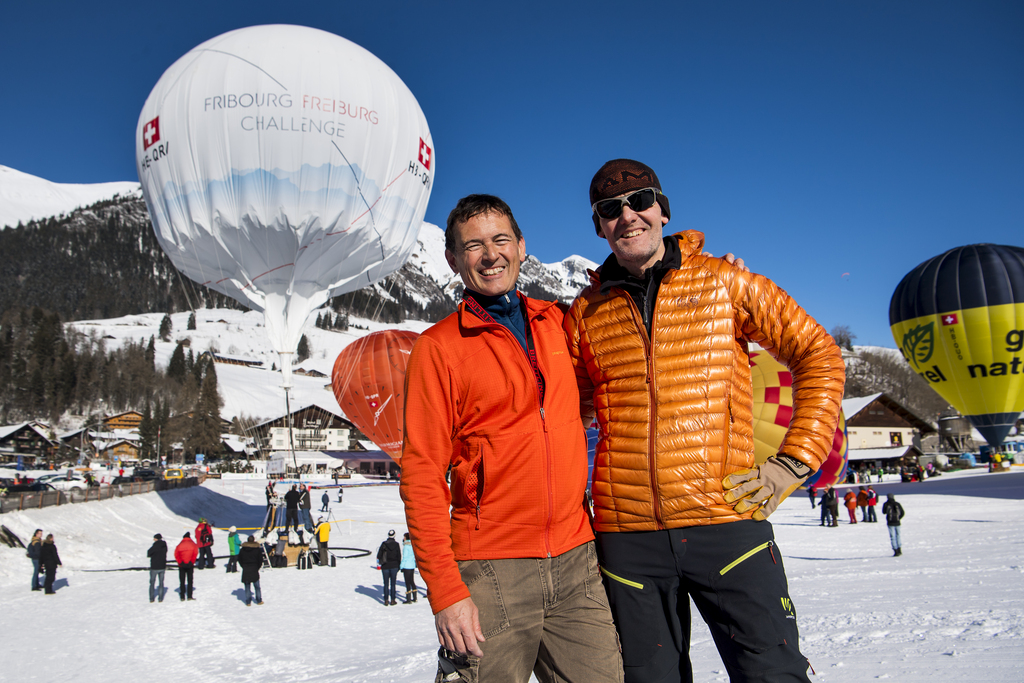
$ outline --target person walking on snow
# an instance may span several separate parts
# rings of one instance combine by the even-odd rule
[[[298,507],[300,498],[300,494],[297,489],[297,485],[293,484],[288,492],[284,496],[286,507],[286,520],[285,527],[287,528],[289,524],[292,525],[293,530],[298,531]]]
[[[274,482],[269,480],[265,490],[267,509],[268,514],[273,507],[273,500],[276,496],[274,489]]]
[[[813,510],[815,508],[816,490],[814,486],[810,486],[808,489],[808,496]]]
[[[167,550],[167,545],[158,532],[153,538],[154,542],[147,552],[150,562],[149,602],[153,603],[157,599],[163,603]]]
[[[238,562],[242,568],[241,580],[245,588],[245,604],[250,607],[252,600],[252,587],[255,586],[255,598],[257,606],[263,604],[261,591],[259,571],[263,563],[263,551],[253,535],[249,535],[247,541],[241,545],[238,555]]]
[[[54,541],[53,534],[48,534],[43,543],[40,552],[40,562],[45,572],[44,589],[44,594],[54,594],[53,585],[57,566],[62,565]]]
[[[329,512],[329,504],[330,500],[328,492],[325,490],[321,498],[322,504],[322,508],[321,506],[320,512]]]
[[[198,556],[198,546],[190,537],[190,532],[186,532],[175,550],[174,555],[179,570],[179,593],[181,601],[193,600],[194,565]]]
[[[901,545],[901,521],[904,516],[904,510],[893,494],[887,494],[887,499],[882,508],[883,515],[886,517],[892,548],[894,552],[894,557],[902,554]]]
[[[229,557],[226,569],[226,573],[237,573],[237,568],[238,555],[241,545],[239,535],[235,526],[229,527],[228,543]]]
[[[388,533],[388,537],[380,546],[377,553],[377,559],[378,565],[382,572],[384,586],[383,591],[384,604],[392,606],[397,604],[396,599],[396,583],[397,575],[402,559],[402,552],[395,538],[395,532],[392,528]]]
[[[877,504],[878,498],[877,494],[870,484],[867,489],[868,496],[867,521],[873,523],[877,522],[877,519],[875,511],[875,507]]]
[[[309,486],[306,485],[302,487],[299,499],[299,509],[300,515],[304,529],[309,533],[313,533],[313,528],[311,514],[311,499]]]
[[[318,544],[318,554],[320,566],[327,566],[328,562],[328,545],[330,530],[330,524],[321,517],[318,519],[317,526],[315,530],[315,534]]]
[[[857,522],[855,512],[857,504],[856,495],[852,490],[848,490],[844,497],[844,505],[847,507],[850,520],[850,524],[856,524]]]
[[[403,574],[406,591],[405,605],[417,601],[418,591],[415,582],[415,577],[416,561],[410,535],[407,531],[403,536],[402,553],[400,568]]]
[[[199,550],[199,556],[195,566],[199,569],[210,568],[215,567],[212,551],[212,547],[214,540],[212,530],[205,517],[201,517],[195,531],[195,541]]]
[[[860,522],[867,522],[867,509],[869,496],[865,487],[861,486],[856,496],[856,503],[858,508],[860,508],[861,516]]]
[[[31,590],[36,591],[41,590],[42,586],[39,580],[40,570],[40,556],[43,538],[41,529],[36,529],[26,550],[26,555],[32,560],[33,570],[31,584]]]

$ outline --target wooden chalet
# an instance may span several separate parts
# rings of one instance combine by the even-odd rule
[[[0,460],[7,462],[17,461],[18,457],[49,458],[56,452],[57,442],[51,439],[44,426],[36,422],[25,422],[13,425],[0,426]]]
[[[105,444],[98,452],[100,458],[109,462],[118,461],[124,462],[137,461],[139,457],[139,448],[137,443],[127,439],[122,439]]]
[[[916,465],[921,454],[921,437],[939,432],[937,428],[908,409],[885,393],[879,393],[864,397],[845,399],[842,404],[846,422],[849,448],[847,452],[850,470],[875,469],[879,467],[893,469],[903,466],[911,467]]]
[[[366,438],[355,426],[338,412],[329,410],[314,404],[296,410],[291,413],[292,436],[296,451],[338,451],[361,450],[357,442]],[[291,446],[289,435],[289,415],[284,415],[254,426],[251,431],[260,452],[265,453],[281,450],[289,450]]]
[[[136,430],[140,427],[143,417],[142,413],[133,410],[106,417],[103,421],[104,427],[109,430]]]

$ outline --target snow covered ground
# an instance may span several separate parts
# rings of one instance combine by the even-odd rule
[[[221,528],[258,526],[263,510],[262,481],[209,481],[202,487],[2,515],[0,521],[26,539],[37,526],[55,535],[62,562],[53,597],[29,591],[30,564],[23,551],[0,547],[0,598],[5,656],[0,681],[253,681],[271,683],[298,681],[418,682],[432,680],[436,643],[428,602],[384,608],[380,601],[381,579],[371,556],[339,560],[337,568],[263,570],[264,606],[245,607],[238,574],[224,574],[222,559],[215,570],[196,572],[196,602],[179,602],[175,575],[168,570],[166,602],[151,605],[147,599],[148,572],[95,571],[144,566],[153,533],[162,532],[170,547],[204,515]],[[903,557],[893,559],[884,522],[823,528],[802,492],[783,503],[772,519],[785,560],[802,633],[802,648],[816,671],[811,680],[831,683],[887,680],[914,683],[1024,680],[1024,558],[1024,471],[1003,474],[953,473],[918,485],[897,497],[905,508]],[[404,533],[404,516],[396,485],[346,489],[343,504],[331,503],[336,520],[330,544],[375,551],[389,529]],[[707,631],[695,611],[692,651],[696,681],[728,680]],[[216,553],[226,548],[226,532],[216,532]]]
[[[269,369],[281,363],[263,328],[264,316],[261,312],[223,309],[197,309],[196,314],[196,330],[187,330],[189,312],[171,314],[172,330],[169,342],[159,340],[159,329],[164,313],[131,315],[112,319],[74,321],[65,325],[82,333],[104,339],[108,349],[117,348],[130,341],[146,345],[151,336],[155,337],[155,363],[165,369],[179,340],[188,339],[194,355],[208,351],[263,363],[262,367],[221,364],[216,365],[219,392],[224,400],[221,416],[229,420],[242,414],[252,417],[271,418],[285,413],[281,373]],[[330,387],[330,377],[336,357],[348,344],[372,332],[387,329],[400,329],[420,333],[432,323],[411,320],[398,324],[381,323],[354,316],[350,318],[351,329],[345,332],[322,330],[315,327],[315,315],[302,327],[311,347],[311,357],[296,367],[323,372],[325,379],[294,374],[290,405],[295,409],[315,404],[336,413],[340,410]]]

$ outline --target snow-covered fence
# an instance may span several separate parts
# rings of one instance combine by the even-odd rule
[[[180,480],[157,480],[95,486],[67,491],[20,492],[10,493],[0,498],[0,513],[75,503],[104,500],[149,492],[191,487],[201,484],[205,479],[205,474]]]

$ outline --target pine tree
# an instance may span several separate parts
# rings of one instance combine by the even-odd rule
[[[201,358],[199,365],[203,368],[202,383],[198,399],[193,410],[193,414],[185,447],[194,453],[204,453],[208,455],[216,455],[222,451],[221,442],[221,426],[220,409],[223,404],[218,392],[218,386],[215,364],[208,358],[204,363]]]
[[[318,313],[318,314],[315,325],[318,329],[324,329],[324,322],[322,314]]]
[[[186,373],[195,376],[195,364],[196,366],[195,358],[191,349],[189,349],[188,354],[186,358]]]
[[[184,380],[187,370],[183,344],[179,343],[175,348],[170,359],[167,370],[167,377],[180,383]]]
[[[299,341],[296,353],[297,353],[297,361],[300,363],[309,358],[311,354],[310,346],[307,337],[303,334]]]
[[[188,319],[187,326],[187,330],[196,330],[196,318],[194,310],[190,315]]]
[[[140,457],[150,459],[155,455],[156,437],[156,424],[153,418],[150,404],[147,402],[143,412],[142,420],[139,427],[140,447]]]
[[[166,450],[167,446],[166,435],[170,417],[169,413],[170,407],[168,402],[162,400],[158,400],[154,414],[154,422],[156,437],[156,445],[155,454],[158,459],[161,455],[161,450]]]
[[[159,329],[159,335],[162,341],[166,342],[170,341],[170,337],[172,330],[172,322],[169,314],[166,314],[161,321]]]
[[[148,364],[150,368],[155,370],[155,338],[151,335],[146,351],[145,357]]]

